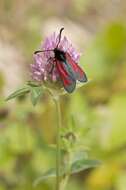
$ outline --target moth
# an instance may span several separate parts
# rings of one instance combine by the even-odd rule
[[[53,64],[50,72],[52,72],[54,68],[55,67],[56,67],[60,77],[62,83],[64,88],[68,93],[72,93],[75,90],[76,86],[76,81],[85,82],[87,82],[87,77],[85,73],[81,67],[73,60],[71,56],[67,51],[65,52],[61,50],[60,50],[59,46],[61,39],[62,32],[64,29],[65,28],[61,28],[59,33],[59,37],[58,42],[55,48],[54,49],[40,50],[34,52],[34,54],[41,53],[39,52],[53,51],[54,53],[54,58],[50,57],[50,59],[53,59]]]

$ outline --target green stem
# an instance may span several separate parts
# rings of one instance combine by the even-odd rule
[[[56,190],[60,190],[60,168],[61,158],[60,143],[60,136],[61,122],[61,115],[60,102],[59,97],[55,97],[54,101],[55,101],[56,106],[57,120],[57,136],[56,134],[57,138],[57,147],[56,162]]]
[[[69,153],[68,160],[67,168],[67,172],[63,179],[61,181],[60,190],[64,190],[68,182],[70,176],[71,170],[71,153]]]
[[[65,179],[62,179],[60,187],[60,190],[64,190],[66,186],[70,175],[68,174],[63,178]]]

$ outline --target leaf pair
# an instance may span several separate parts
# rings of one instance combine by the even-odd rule
[[[86,169],[98,167],[100,165],[100,161],[96,160],[84,159],[79,159],[81,160],[77,160],[71,164],[71,172],[69,173],[73,174],[86,170]],[[41,176],[36,179],[34,183],[35,186],[39,184],[39,183],[43,181],[51,178],[55,178],[56,176],[56,169],[53,168],[51,169],[46,172]],[[65,167],[61,168],[60,176],[63,176],[67,174],[67,172],[65,168],[63,168]]]
[[[6,98],[6,101],[22,96],[27,94],[30,93],[31,97],[31,101],[34,106],[35,106],[42,95],[43,89],[42,91],[42,86],[32,82],[33,81],[29,81],[25,86],[17,90],[11,94]]]

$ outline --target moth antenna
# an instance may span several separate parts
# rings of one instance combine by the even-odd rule
[[[54,51],[54,49],[49,49],[51,50],[38,50],[34,52],[34,54],[41,53],[41,52]],[[61,28],[60,31],[59,36],[59,40],[57,44],[56,48],[58,48],[61,38],[62,30],[63,32],[64,28]]]
[[[35,54],[43,52],[52,51],[53,51],[53,49],[51,50],[52,49],[48,50],[38,50],[33,53]]]
[[[59,40],[57,44],[56,48],[58,48],[61,38],[62,30],[63,32],[64,28],[61,28],[60,31],[59,36]]]

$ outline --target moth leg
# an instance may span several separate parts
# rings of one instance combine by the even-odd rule
[[[50,59],[49,57],[50,61],[51,59],[53,60],[53,62],[52,66],[49,72],[50,75],[52,73],[54,68],[56,64],[56,61],[53,57],[53,59],[52,58]]]

